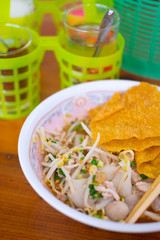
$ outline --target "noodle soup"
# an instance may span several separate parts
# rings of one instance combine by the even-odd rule
[[[91,132],[89,128],[90,119],[85,117],[86,118],[81,118],[66,124],[66,126],[62,129],[52,130],[42,127],[37,130],[37,133],[32,140],[36,143],[41,138],[41,143],[39,147],[39,152],[43,155],[43,159],[41,163],[43,170],[44,181],[56,197],[63,202],[73,208],[79,211],[94,217],[112,221],[125,222],[126,217],[153,183],[154,179],[150,178],[143,174],[137,173],[134,151],[130,150],[127,150],[119,152],[110,152],[98,144],[101,135],[97,135],[97,139],[93,143]],[[139,221],[160,221],[160,217],[158,213],[160,209],[160,197],[158,197],[152,204],[149,209],[145,212]]]

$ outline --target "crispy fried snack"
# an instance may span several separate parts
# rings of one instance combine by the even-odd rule
[[[111,99],[107,103],[103,104],[96,108],[90,111],[90,115],[91,119],[90,126],[93,139],[95,141],[99,132],[100,134],[100,139],[99,144],[106,148],[106,149],[110,151],[114,151],[118,152],[122,150],[126,150],[130,149],[135,151],[135,157],[137,164],[137,168],[138,172],[146,175],[153,178],[157,177],[160,173],[160,91],[158,91],[157,87],[151,85],[143,82],[137,86],[133,87],[129,89],[125,92],[120,94],[116,92]]]
[[[95,140],[99,131],[101,137],[100,144],[103,144],[113,140],[122,140],[135,138],[142,139],[156,137],[160,137],[160,126],[159,122],[160,110],[160,92],[158,91],[156,86],[152,86],[147,83],[141,83],[139,86],[133,87],[128,90],[128,91],[121,95],[116,93],[99,111],[92,119],[90,125],[93,138]]]
[[[137,170],[140,174],[144,174],[148,176],[148,177],[155,178],[159,176],[160,174],[160,147],[152,147],[145,149],[146,150],[140,152],[140,151],[135,152],[135,159],[137,163]]]

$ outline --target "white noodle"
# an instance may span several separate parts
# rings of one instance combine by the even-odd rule
[[[91,155],[94,151],[100,139],[100,135],[98,132],[97,138],[94,144],[91,148],[90,150],[85,157],[82,162],[79,166],[75,171],[73,175],[72,174],[72,178],[75,178],[79,172],[86,162],[90,157]]]
[[[78,166],[79,166],[78,162],[77,164],[70,165],[66,165],[65,167],[66,169],[70,168],[74,168]]]
[[[92,179],[93,175],[92,173],[89,177],[87,182],[85,191],[84,196],[84,206],[86,207],[90,207],[88,201],[89,190],[89,186],[92,182]]]
[[[61,193],[62,195],[66,193],[69,187],[69,186],[68,182],[67,182],[64,187],[62,192]]]
[[[66,132],[63,132],[60,138],[59,139],[59,140],[61,143],[64,138],[65,138]]]
[[[55,165],[51,167],[46,176],[46,179],[49,179],[52,175],[55,170],[56,170],[57,166],[56,163]]]
[[[83,141],[81,145],[82,147],[86,147],[86,146],[88,142],[88,136],[86,136],[86,137]]]
[[[81,124],[83,128],[90,137],[92,138],[92,136],[91,132],[87,126],[82,122],[81,123]]]
[[[76,134],[76,131],[74,131],[70,136],[66,142],[65,145],[66,146],[70,143],[71,143]]]
[[[55,149],[58,150],[62,150],[63,148],[57,143],[55,143],[51,142],[51,146]]]
[[[80,121],[76,121],[78,122],[73,123],[69,129],[68,130],[68,134],[78,125],[80,124]]]
[[[70,188],[70,189],[72,193],[75,192],[75,189],[70,175],[66,169],[64,168],[66,167],[61,167],[62,170],[66,176],[66,180],[68,181]]]
[[[55,159],[52,154],[49,153],[48,155],[49,159],[50,157],[52,161],[55,161]],[[57,159],[56,158],[56,160],[57,160]]]
[[[55,185],[54,180],[55,173],[53,171],[53,173],[50,180],[51,180],[52,184],[52,189],[55,189]]]
[[[50,146],[49,147],[48,143],[42,140],[43,145],[45,146],[45,150],[48,152],[53,153],[51,154],[56,155],[56,151]]]
[[[49,168],[47,167],[45,168],[44,168],[42,173],[43,175],[44,177],[45,175],[49,170]]]
[[[47,132],[53,135],[61,135],[63,133],[59,132],[55,131],[56,130],[46,129],[46,133]]]

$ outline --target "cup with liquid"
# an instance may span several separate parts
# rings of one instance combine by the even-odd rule
[[[102,48],[98,56],[99,57],[103,57],[115,53],[116,49],[116,44],[117,36],[119,29],[120,18],[117,11],[104,5],[100,4],[93,4],[85,4],[79,5],[65,11],[63,15],[64,30],[64,34],[61,38],[61,45],[67,50],[73,53],[81,56],[90,57],[94,56],[94,52],[95,52],[97,47]],[[100,25],[105,14],[109,9],[114,11],[114,17],[113,22],[111,26],[106,28],[100,29]],[[105,34],[106,32],[106,36],[103,42],[98,42],[98,38],[100,34]]]
[[[24,116],[31,112],[31,111],[39,102],[39,80],[40,76],[39,72],[40,58],[38,46],[38,39],[32,30],[27,28],[12,24],[0,24],[0,90],[0,118],[16,118]]]

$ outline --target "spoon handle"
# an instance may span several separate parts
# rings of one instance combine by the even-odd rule
[[[113,11],[109,9],[108,11],[107,9],[107,11],[103,18],[100,26],[100,30],[102,30],[99,35],[97,41],[95,45],[98,45],[104,42],[110,29],[111,24],[112,25],[114,17],[114,13]],[[103,47],[99,46],[98,47],[97,46],[93,55],[93,57],[98,57],[102,48]]]

